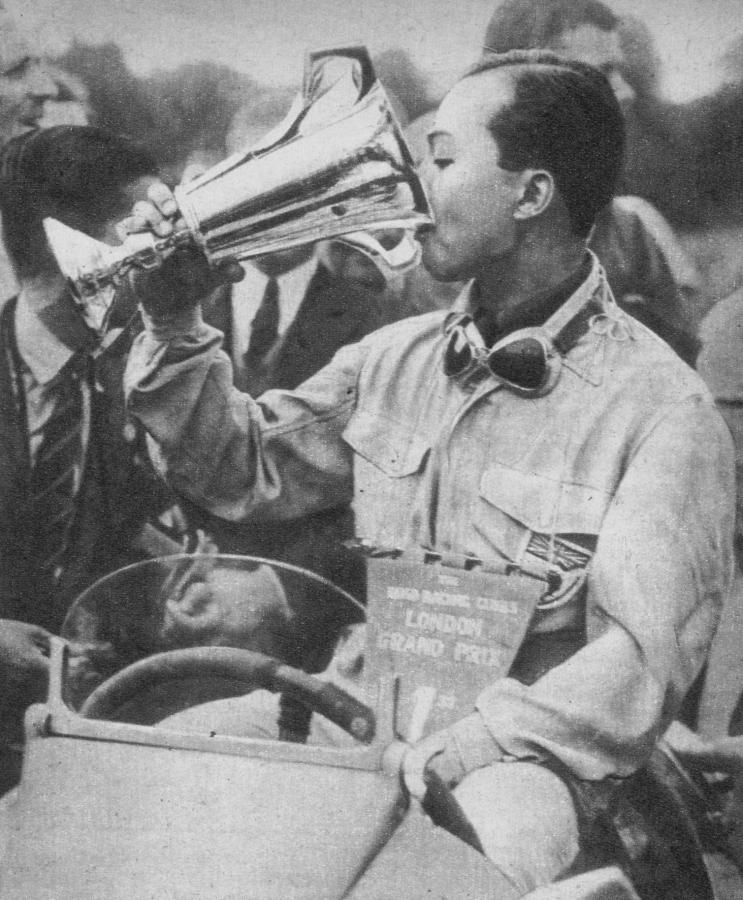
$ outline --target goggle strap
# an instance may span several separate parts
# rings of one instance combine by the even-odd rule
[[[563,358],[586,331],[590,318],[597,312],[601,312],[601,306],[593,300],[599,286],[604,285],[604,295],[609,301],[613,300],[603,268],[594,254],[589,250],[593,262],[592,269],[583,285],[538,329],[548,348],[552,346]],[[486,356],[498,347],[498,343],[492,348],[488,348],[479,329],[469,313],[449,313],[445,323],[445,333],[451,338],[456,328],[460,328],[469,345],[472,359],[457,375],[462,375],[471,370],[477,363],[477,359]],[[549,349],[545,361],[549,370]]]
[[[553,342],[566,331],[574,320],[580,316],[588,302],[594,295],[603,279],[605,281],[603,270],[595,256],[591,253],[594,263],[588,277],[581,287],[543,324],[542,330]]]
[[[602,312],[601,304],[594,299],[597,291],[602,285],[604,297],[611,302],[615,302],[604,271],[595,255],[591,253],[594,263],[591,273],[583,285],[543,326],[543,330],[549,335],[556,349],[564,358],[588,328],[589,321],[594,314]]]

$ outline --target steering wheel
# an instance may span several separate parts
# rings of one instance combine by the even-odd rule
[[[328,683],[261,653],[240,649],[217,646],[173,650],[153,655],[129,665],[99,685],[86,699],[80,710],[80,716],[97,719],[111,719],[122,705],[135,697],[142,691],[173,680],[196,677],[220,677],[242,682],[249,688],[261,688],[290,697],[337,725],[361,742],[370,743],[373,739],[376,725],[373,711],[334,684]]]

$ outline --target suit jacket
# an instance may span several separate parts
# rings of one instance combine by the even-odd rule
[[[265,376],[265,388],[293,389],[325,365],[342,346],[357,341],[378,328],[411,314],[389,290],[375,292],[338,278],[327,267],[320,263],[307,288],[305,296],[293,321],[284,335],[276,353],[272,355]],[[228,286],[215,292],[203,309],[205,321],[222,331],[225,336],[224,348],[228,355],[232,355],[231,291]]]
[[[20,619],[57,631],[71,602],[97,578],[142,556],[130,549],[131,540],[148,517],[165,508],[171,495],[149,466],[140,434],[126,418],[123,400],[122,375],[132,336],[132,326],[125,329],[96,362],[97,389],[91,391],[91,425],[84,477],[77,499],[77,510],[70,542],[72,548],[59,583],[53,587],[41,576],[29,548],[32,519],[29,507],[30,462],[26,414],[13,352],[16,297],[0,307],[0,521],[0,617]]]

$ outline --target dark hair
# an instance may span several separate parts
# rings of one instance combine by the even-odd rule
[[[485,33],[484,50],[502,54],[511,50],[546,48],[564,32],[587,24],[609,32],[619,27],[620,19],[601,0],[505,0],[493,12]]]
[[[464,78],[499,69],[508,69],[514,92],[513,100],[495,113],[487,125],[500,150],[499,166],[510,171],[520,171],[527,168],[540,168],[550,172],[567,209],[574,233],[582,238],[587,236],[600,210],[612,199],[621,167],[624,142],[624,123],[620,108],[608,80],[595,68],[578,62],[568,61],[546,51],[513,51],[503,55],[488,54],[466,72]]]
[[[143,176],[157,174],[157,163],[150,154],[130,139],[106,130],[88,126],[65,125],[28,133],[9,141],[0,152],[0,204],[6,248],[18,276],[27,277],[36,274],[48,265],[49,255],[42,223],[45,216],[51,216],[78,230],[89,232],[117,215],[126,215],[124,190],[133,181]]]

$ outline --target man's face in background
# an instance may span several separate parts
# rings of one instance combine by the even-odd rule
[[[606,76],[622,109],[622,113],[626,117],[633,107],[636,97],[636,92],[626,79],[624,72],[626,60],[620,42],[620,35],[618,31],[601,29],[595,25],[586,23],[562,32],[552,43],[549,49],[565,57],[594,66]]]
[[[57,97],[58,86],[6,12],[0,9],[0,144],[37,127],[44,113],[44,101]]]

